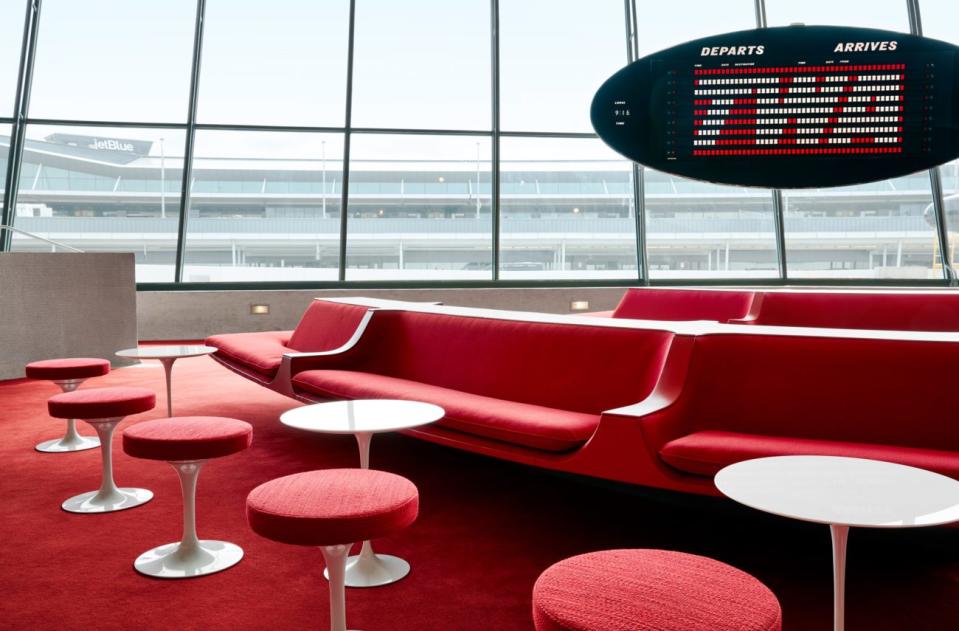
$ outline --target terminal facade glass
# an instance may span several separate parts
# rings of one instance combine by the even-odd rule
[[[172,287],[203,283],[457,283],[505,281],[523,283],[751,282],[944,283],[959,240],[959,161],[900,178],[841,188],[775,191],[698,182],[635,165],[606,147],[589,126],[589,103],[600,83],[631,60],[698,37],[757,27],[757,3],[752,0],[568,0],[488,0],[388,2],[384,0],[273,0],[172,0],[150,3],[115,0],[12,0],[0,4],[0,161],[4,222],[46,240],[7,232],[0,244],[13,251],[51,251],[50,240],[88,252],[134,252],[138,283]],[[769,25],[831,24],[910,32],[908,0],[767,0],[759,2]],[[959,5],[953,0],[918,0],[924,35],[959,44]]]

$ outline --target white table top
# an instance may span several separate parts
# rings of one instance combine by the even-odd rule
[[[856,458],[818,456],[783,456],[749,460],[725,467],[715,476],[715,484],[722,493],[734,500],[752,508],[781,516],[818,523],[861,527],[900,528],[938,525],[959,521],[959,482],[948,477],[920,469],[892,463]]]
[[[211,354],[219,350],[214,347],[202,345],[158,345],[156,346],[142,346],[134,348],[124,349],[116,352],[115,354],[120,357],[143,359],[155,359],[178,358],[192,357]]]
[[[280,420],[285,425],[304,430],[334,434],[354,434],[358,432],[368,432],[373,433],[409,429],[436,422],[445,416],[445,409],[432,404],[414,401],[386,399],[339,401],[309,405],[289,410],[281,415]]]

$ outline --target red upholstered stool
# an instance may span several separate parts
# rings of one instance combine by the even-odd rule
[[[105,375],[110,372],[110,363],[106,360],[95,358],[68,358],[37,361],[29,364],[25,367],[26,378],[51,381],[59,386],[63,392],[73,392],[88,378]],[[98,447],[101,443],[97,437],[79,435],[77,431],[75,419],[69,418],[67,422],[67,430],[63,437],[42,442],[35,446],[36,451],[48,453],[56,453],[80,451]]]
[[[102,465],[102,478],[99,490],[81,494],[63,501],[62,508],[67,511],[77,513],[96,513],[117,511],[136,507],[152,499],[153,495],[149,490],[137,488],[118,488],[113,480],[112,461],[112,438],[115,427],[125,416],[152,410],[156,404],[154,391],[137,387],[111,387],[107,388],[80,390],[58,394],[48,400],[48,408],[51,416],[59,418],[76,418],[91,424],[97,432],[101,443]]]
[[[249,494],[247,501],[247,515],[251,528],[260,535],[282,543],[321,547],[329,573],[331,622],[331,631],[346,631],[344,579],[347,557],[354,542],[378,538],[407,527],[418,515],[418,491],[412,482],[395,474],[369,469],[331,469],[290,475],[260,485]]]
[[[533,591],[533,619],[537,631],[686,631],[781,631],[781,610],[777,598],[766,586],[750,575],[713,559],[678,552],[639,549],[595,552],[566,559],[548,568],[536,581]]]
[[[242,548],[229,542],[212,540],[199,540],[196,533],[195,514],[195,496],[197,479],[202,466],[208,459],[226,456],[246,449],[252,442],[252,425],[240,420],[216,417],[173,417],[139,423],[125,429],[123,433],[123,449],[129,455],[140,458],[167,461],[176,469],[180,479],[183,501],[183,534],[180,542],[165,544],[144,552],[134,562],[135,569],[142,574],[162,578],[187,578],[210,574],[224,570],[238,563],[244,557]]]

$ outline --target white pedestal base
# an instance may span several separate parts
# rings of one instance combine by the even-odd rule
[[[411,569],[409,563],[403,559],[395,556],[374,553],[368,541],[364,543],[360,554],[348,557],[344,580],[344,584],[349,587],[362,588],[375,587],[387,585],[397,582],[407,576]],[[329,580],[329,570],[324,570],[324,576]]]
[[[36,451],[46,453],[63,453],[87,450],[96,448],[100,446],[100,440],[96,437],[74,434],[72,437],[69,433],[62,438],[49,440],[39,443],[35,448]]]
[[[135,570],[142,574],[159,578],[178,579],[202,576],[219,572],[235,565],[243,558],[244,552],[239,546],[228,542],[212,540],[199,540],[197,545],[191,549],[183,548],[180,542],[171,543],[154,548],[140,555],[134,562]]]
[[[153,498],[153,494],[150,490],[135,488],[116,488],[115,491],[105,493],[101,491],[92,491],[72,497],[63,502],[61,506],[63,510],[73,513],[100,513],[120,511],[136,507],[146,503]]]

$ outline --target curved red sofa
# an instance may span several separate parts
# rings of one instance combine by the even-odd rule
[[[952,377],[959,354],[959,333],[861,331],[736,325],[705,322],[657,322],[497,311],[359,299],[316,300],[282,347],[298,349],[276,357],[278,343],[262,333],[215,336],[206,341],[220,349],[213,357],[234,370],[284,394],[305,402],[359,398],[398,398],[422,400],[444,406],[448,415],[436,424],[405,432],[429,441],[526,464],[624,482],[690,492],[716,494],[711,475],[724,465],[756,456],[811,453],[868,457],[918,466],[959,478],[959,426],[948,419]],[[236,360],[246,337],[267,347],[262,364],[277,367],[272,377]],[[306,338],[316,350],[303,353]],[[325,328],[307,337],[305,328]]]
[[[626,290],[618,305],[609,315],[614,318],[621,318],[663,321],[683,321],[708,320],[720,322],[747,317],[758,292],[747,290],[668,288],[631,288]]]

